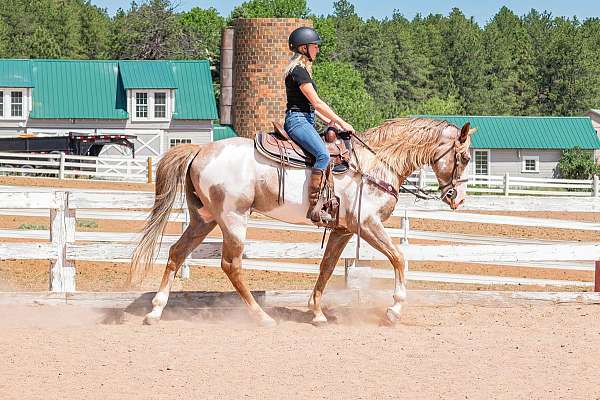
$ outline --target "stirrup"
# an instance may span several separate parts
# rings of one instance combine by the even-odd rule
[[[348,162],[344,161],[337,165],[336,165],[332,168],[332,172],[337,173],[339,173],[346,172],[349,168]]]

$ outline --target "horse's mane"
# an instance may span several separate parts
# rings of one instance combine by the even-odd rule
[[[370,165],[365,165],[366,169],[376,168],[383,164],[392,169],[399,177],[410,173],[417,168],[430,162],[433,158],[443,130],[450,125],[448,122],[426,118],[399,118],[386,121],[379,126],[369,129],[362,134],[364,140],[376,153],[376,157],[371,160]]]

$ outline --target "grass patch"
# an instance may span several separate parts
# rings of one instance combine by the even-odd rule
[[[45,225],[41,224],[36,224],[24,223],[19,226],[18,229],[23,230],[46,230],[49,228]]]
[[[77,220],[77,227],[84,228],[91,228],[89,229],[97,228],[98,226],[97,222],[94,220],[87,220],[83,219],[81,220]]]

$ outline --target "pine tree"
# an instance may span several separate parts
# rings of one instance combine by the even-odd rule
[[[310,11],[307,6],[306,0],[250,0],[234,8],[230,17],[230,19],[241,18],[308,18]]]
[[[503,7],[485,27],[483,37],[487,70],[486,75],[486,90],[484,113],[494,115],[510,115],[527,114],[527,99],[531,98],[533,91],[534,70],[531,57],[532,51],[532,46],[521,19],[506,7]]]
[[[104,59],[109,57],[109,42],[110,20],[106,12],[92,5],[88,1],[81,5],[79,12],[79,22],[81,41],[81,45],[83,57],[90,59]]]
[[[183,58],[184,54],[181,44],[183,34],[181,26],[178,22],[173,11],[174,7],[170,0],[152,0],[139,6],[133,2],[127,13],[119,12],[113,20],[114,25],[111,35],[114,45],[112,49],[112,57],[119,59],[176,59]]]
[[[473,19],[467,19],[460,10],[454,7],[447,20],[442,26],[442,32],[445,40],[443,54],[447,59],[453,82],[458,92],[462,107],[462,112],[466,114],[477,114],[482,112],[485,95],[484,90],[485,64],[481,31]]]

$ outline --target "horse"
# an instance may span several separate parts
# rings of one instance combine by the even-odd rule
[[[254,299],[242,276],[242,258],[249,217],[252,211],[280,221],[295,224],[312,224],[305,216],[308,205],[307,187],[311,169],[289,168],[285,170],[286,189],[281,202],[280,181],[281,165],[257,152],[251,139],[236,137],[203,145],[183,144],[170,149],[160,161],[157,168],[154,204],[142,231],[143,235],[133,254],[128,280],[129,286],[141,283],[151,268],[158,243],[161,239],[177,194],[184,190],[190,218],[189,224],[183,234],[170,248],[167,262],[159,289],[152,301],[153,309],[144,318],[145,325],[158,322],[167,303],[174,277],[185,259],[218,224],[223,239],[221,267],[258,324],[268,327],[277,324]],[[383,224],[391,215],[396,205],[399,187],[413,171],[425,165],[431,165],[442,193],[440,197],[452,210],[458,208],[466,198],[466,168],[470,160],[469,150],[470,136],[474,131],[467,122],[461,129],[445,121],[422,118],[400,118],[387,121],[362,133],[360,145],[355,143],[351,165],[355,167],[342,175],[334,175],[335,192],[339,199],[339,225],[331,231],[320,266],[320,273],[308,302],[315,324],[324,324],[328,321],[321,308],[322,294],[343,250],[353,235],[359,232],[360,238],[387,257],[395,271],[393,303],[384,314],[385,323],[392,325],[398,321],[407,295],[403,253],[386,232]]]

